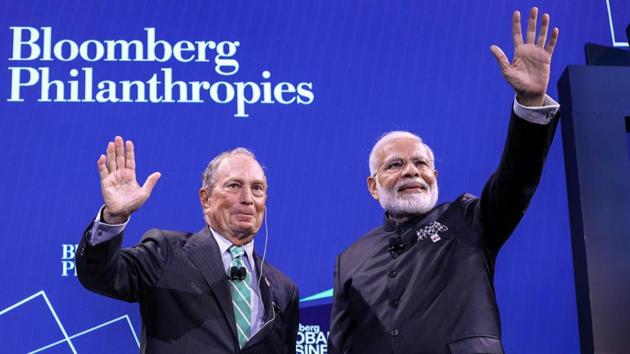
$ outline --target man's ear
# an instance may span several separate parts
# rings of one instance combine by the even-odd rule
[[[367,185],[369,192],[374,199],[377,200],[379,199],[377,186],[377,182],[375,177],[374,176],[370,176],[368,177],[367,178]]]
[[[210,196],[206,188],[202,187],[201,187],[199,191],[199,196],[201,205],[204,210],[210,207],[210,203],[209,198]]]
[[[437,178],[438,174],[438,170],[436,169],[433,170],[434,174],[434,177]]]

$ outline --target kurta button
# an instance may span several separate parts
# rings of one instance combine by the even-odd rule
[[[397,272],[395,271],[390,271],[388,274],[389,277],[392,278],[396,277],[397,276]]]
[[[392,337],[395,337],[399,335],[399,333],[398,329],[394,328],[392,329],[391,329],[390,333]]]
[[[394,299],[390,301],[390,306],[394,308],[397,308],[399,304],[399,300],[398,299]]]

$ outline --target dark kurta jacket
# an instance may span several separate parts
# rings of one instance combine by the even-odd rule
[[[493,281],[497,253],[522,217],[538,184],[544,163],[557,123],[557,117],[548,125],[537,125],[519,118],[512,113],[507,139],[499,166],[486,184],[480,198],[465,193],[454,201],[437,206],[426,214],[420,215],[406,223],[398,225],[387,217],[384,224],[363,236],[337,258],[329,348],[330,353],[384,354],[502,353],[500,320]]]

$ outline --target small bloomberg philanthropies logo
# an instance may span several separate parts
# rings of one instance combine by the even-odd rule
[[[328,354],[327,343],[329,332],[324,333],[321,329],[319,325],[304,325],[300,323],[297,337],[296,350],[296,354]]]
[[[143,28],[145,32],[142,39],[89,39],[78,42],[72,39],[58,39],[53,37],[53,27],[42,27],[12,26],[12,48],[9,62],[36,62],[36,65],[12,66],[8,68],[11,73],[11,88],[8,102],[24,102],[28,94],[37,96],[37,102],[62,103],[202,103],[235,104],[235,117],[249,117],[245,107],[253,104],[310,105],[315,99],[312,82],[272,82],[270,70],[262,70],[259,78],[251,80],[225,80],[239,72],[240,64],[236,57],[240,41],[184,40],[173,42],[157,38],[156,27]],[[140,63],[165,63],[149,77],[137,77],[126,80],[111,80],[99,78],[99,69],[92,65],[102,61],[102,67],[129,65],[134,66],[134,70],[118,70],[117,72],[138,72]],[[177,80],[171,62],[180,65],[210,64],[219,80]],[[82,66],[63,70],[66,74],[57,72],[51,65],[66,67],[66,63],[80,61]]]
[[[78,244],[61,244],[62,251],[61,260],[61,276],[64,277],[73,276],[77,276],[75,264],[75,257],[78,246]]]

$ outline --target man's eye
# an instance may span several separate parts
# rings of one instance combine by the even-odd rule
[[[261,185],[255,185],[254,187],[253,185],[253,190],[260,191],[264,191],[264,187]]]
[[[236,183],[231,183],[230,185],[229,183],[227,187],[231,189],[233,189],[240,188],[240,184]]]
[[[401,167],[403,165],[401,161],[393,161],[386,165],[386,169],[390,170],[391,169],[397,169]]]

